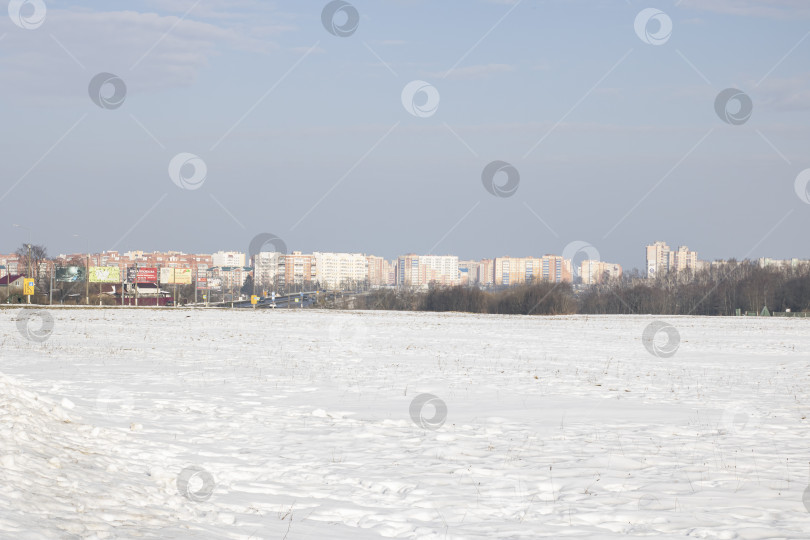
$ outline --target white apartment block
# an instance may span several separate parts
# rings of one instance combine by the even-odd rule
[[[690,251],[687,246],[680,246],[677,251],[672,251],[665,242],[658,241],[653,244],[646,247],[647,277],[652,278],[672,272],[676,273],[686,270],[696,271],[698,268],[698,252]]]
[[[341,288],[345,285],[353,285],[365,283],[369,277],[368,260],[366,255],[357,253],[334,253],[314,252],[313,256],[315,263],[315,270],[316,280],[323,288],[336,290]]]
[[[452,286],[459,284],[459,264],[457,256],[442,256],[409,254],[398,258],[397,263],[397,285],[407,287],[414,287],[425,288],[432,282],[442,285]]]
[[[654,244],[646,246],[646,253],[647,275],[648,277],[652,278],[659,274],[665,274],[668,270],[668,265],[670,248],[665,242],[657,241]]]
[[[427,281],[428,285],[432,280],[443,285],[457,285],[459,279],[458,256],[438,256],[428,255],[419,257],[420,266],[425,268]]]
[[[257,286],[262,287],[272,287],[278,282],[284,280],[285,254],[277,252],[259,252],[253,257],[254,274]]]
[[[244,267],[246,260],[246,253],[230,251],[220,251],[212,254],[212,266],[217,267]]]
[[[780,260],[768,258],[758,258],[758,263],[761,268],[766,268],[771,267],[779,269],[794,269],[806,265],[810,265],[810,261],[796,258]]]
[[[606,278],[610,280],[621,278],[622,274],[622,268],[620,264],[611,263],[595,260],[583,260],[580,264],[580,274],[583,284],[588,285],[592,285],[603,282]]]

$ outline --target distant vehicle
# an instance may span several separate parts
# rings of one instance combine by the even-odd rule
[[[269,304],[270,309],[271,308],[275,308],[277,307],[276,303],[273,302]]]

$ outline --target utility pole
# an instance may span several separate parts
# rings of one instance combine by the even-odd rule
[[[133,284],[135,288],[135,306],[138,307],[139,290],[138,283],[139,285],[138,278],[138,264],[136,261],[135,266],[135,270],[133,280]]]
[[[30,279],[32,277],[31,274],[31,229],[25,226],[17,224],[13,224],[13,227],[18,228],[24,229],[28,231],[27,257],[27,269],[26,279]],[[31,302],[31,295],[27,295],[27,303],[30,304]],[[10,287],[10,282],[8,282],[8,286]]]
[[[28,250],[28,257],[27,255],[28,263],[28,271],[27,276],[30,280],[31,274],[31,246],[30,239],[29,237],[29,242],[27,246]],[[31,302],[31,294],[27,295],[27,303],[30,304]]]
[[[87,259],[87,269],[85,283],[86,281],[86,303],[89,307],[90,304],[89,299],[89,293],[90,271],[90,255],[89,250],[88,248]]]
[[[254,255],[252,263],[253,265],[252,277],[253,287],[252,295],[255,296],[256,294],[256,258],[259,254],[255,255]]]

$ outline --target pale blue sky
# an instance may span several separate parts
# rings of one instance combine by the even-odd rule
[[[810,165],[810,4],[803,0],[693,0],[649,2],[614,0],[433,1],[403,0],[353,1],[360,18],[358,30],[347,38],[331,35],[321,23],[322,1],[180,0],[77,2],[46,0],[47,14],[38,29],[20,29],[0,10],[0,114],[3,118],[0,188],[0,252],[10,252],[28,237],[11,224],[31,226],[33,241],[46,244],[52,254],[88,249],[214,251],[221,249],[246,250],[252,237],[265,231],[279,235],[292,250],[360,251],[392,258],[406,252],[452,254],[465,258],[562,253],[568,243],[581,239],[595,246],[604,260],[642,268],[644,244],[659,239],[690,246],[704,258],[810,256],[802,231],[810,229],[810,208],[794,192],[794,178]],[[495,198],[482,187],[481,171],[493,160],[504,160],[520,171],[521,183],[514,197]],[[169,179],[169,161],[182,151],[200,156],[209,171],[200,189],[183,191]],[[726,125],[714,111],[715,96],[731,86],[751,96],[754,114],[744,125]],[[88,83],[99,72],[115,73],[128,85],[122,107],[106,111],[88,97]],[[401,90],[414,79],[431,83],[441,96],[435,115],[413,117],[402,105]],[[661,46],[644,43],[633,29],[637,13],[653,6],[672,20],[672,35]]]

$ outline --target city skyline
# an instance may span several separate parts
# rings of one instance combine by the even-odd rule
[[[810,10],[794,0],[687,0],[647,6],[633,2],[524,1],[354,3],[331,14],[330,2],[294,3],[153,0],[137,3],[52,1],[42,10],[11,12],[0,18],[0,72],[6,158],[0,168],[1,251],[11,251],[30,236],[61,251],[122,250],[134,245],[205,253],[270,230],[301,251],[372,252],[392,259],[402,253],[459,253],[470,259],[497,252],[523,256],[539,252],[560,253],[573,241],[584,241],[627,268],[644,268],[636,247],[651,236],[689,245],[712,259],[809,256],[796,250],[795,231],[810,227],[806,143],[810,138],[807,20]],[[31,230],[11,230],[15,222]]]
[[[480,257],[471,257],[457,254],[449,250],[441,253],[427,253],[423,255],[450,255],[458,257],[459,261],[504,258],[527,258],[549,255],[562,255],[567,251],[576,254],[587,255],[588,250],[595,247],[583,241],[573,241],[558,251],[526,249],[516,253],[502,253]],[[251,249],[237,249],[233,246],[226,246],[213,250],[195,251],[179,249],[154,249],[150,250],[138,249],[88,251],[92,255],[98,255],[108,252],[114,252],[122,254],[133,253],[174,253],[186,255],[210,255],[220,252],[234,252],[248,254]],[[613,264],[620,264],[625,272],[636,270],[645,275],[649,267],[644,251],[636,246],[636,264],[629,265],[610,255],[606,256],[597,250],[594,257],[588,259]],[[713,261],[770,259],[779,260],[791,259],[810,260],[810,255],[789,250],[785,256],[777,256],[770,254],[755,256],[751,254],[745,256],[732,254],[725,257],[703,256],[698,260],[709,262]],[[292,246],[287,251],[288,255],[295,251],[305,253],[346,253],[380,257],[391,262],[405,254],[419,254],[414,251],[397,251],[385,250],[396,255],[390,256],[366,250],[351,251],[325,250],[307,250]],[[87,250],[70,251],[52,250],[49,246],[45,246],[48,250],[49,258],[59,258],[84,254],[89,254]],[[11,255],[21,246],[28,243],[27,239],[12,249],[0,249],[0,255]],[[696,245],[692,241],[684,243],[667,241],[666,242],[678,248]],[[696,249],[689,251],[703,254],[702,250]],[[657,242],[648,240],[647,247]],[[576,258],[584,260],[589,257],[577,256]],[[39,244],[34,237],[32,244]]]
[[[611,257],[605,258],[594,246],[582,241],[574,241],[558,252],[541,249],[523,253],[502,253],[476,258],[457,254],[450,251],[439,253],[423,253],[423,255],[444,256],[455,256],[460,260],[477,260],[501,258],[519,258],[570,254],[569,258],[586,259],[605,262],[615,259]],[[705,256],[697,259],[698,250],[688,249],[693,244],[675,243],[669,241],[655,240],[644,245],[644,251],[636,250],[644,263],[632,267],[619,263],[628,270],[636,269],[643,273],[649,270],[649,249],[660,244],[664,249],[665,257],[677,257],[678,251],[687,250],[691,261],[711,261],[771,259],[805,259],[799,254],[790,254],[786,257],[763,257],[743,256],[717,257]],[[73,251],[53,250],[48,248],[48,258],[52,259],[91,254],[95,256],[107,253],[130,254],[175,254],[193,256],[205,255],[210,256],[219,253],[231,253],[242,254],[245,258],[244,264],[248,266],[251,249],[256,247],[252,245],[245,249],[237,249],[232,246],[221,247],[215,250],[195,251],[181,249],[151,250],[140,249],[89,251],[85,250]],[[262,248],[260,252],[290,254],[294,252],[309,253],[341,253],[380,257],[386,260],[395,260],[400,256],[419,254],[414,251],[395,251],[396,255],[390,257],[366,250],[352,251],[324,250],[309,250],[299,249],[295,246],[288,248],[282,239],[283,251]],[[0,256],[13,255],[16,249],[4,251],[0,249]],[[677,264],[678,268],[693,267],[694,262]],[[260,240],[269,233],[263,233],[253,238],[253,242]],[[28,244],[27,240],[16,247],[23,247]],[[34,238],[31,245],[39,245]],[[667,268],[671,262],[669,258],[665,264]],[[673,250],[669,244],[678,248]]]
[[[367,253],[315,252],[288,251],[285,243],[273,235],[256,236],[247,252],[221,251],[208,254],[177,252],[142,251],[61,254],[47,257],[39,249],[34,269],[21,268],[19,264],[30,264],[25,256],[0,254],[0,277],[9,276],[15,280],[33,273],[37,280],[57,276],[56,281],[84,281],[80,268],[87,267],[91,282],[122,283],[136,280],[135,275],[147,271],[162,283],[197,283],[197,288],[241,287],[249,276],[261,287],[314,284],[335,290],[361,285],[373,288],[391,286],[411,288],[415,287],[469,285],[484,287],[508,287],[536,281],[590,285],[621,280],[626,273],[621,264],[604,260],[593,246],[579,242],[567,246],[562,255],[549,254],[525,257],[497,256],[480,259],[464,259],[454,255],[406,254],[390,259]],[[645,246],[646,267],[644,273],[635,268],[630,271],[631,281],[639,277],[650,279],[668,275],[692,274],[705,269],[722,269],[730,261],[700,259],[698,253],[683,245],[673,250],[665,241],[657,240]],[[796,258],[776,259],[765,257],[753,260],[761,267],[794,268],[810,264],[810,260]]]

